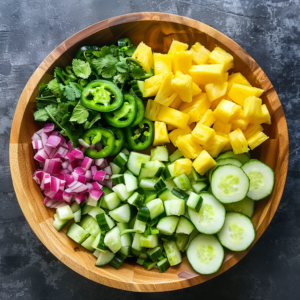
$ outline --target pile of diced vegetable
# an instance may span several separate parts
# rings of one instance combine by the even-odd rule
[[[201,274],[210,274],[218,271],[224,260],[224,248],[234,251],[242,251],[248,248],[255,239],[255,229],[252,222],[255,201],[263,199],[272,193],[274,182],[274,171],[262,162],[250,158],[249,148],[254,149],[269,138],[263,132],[262,123],[270,124],[270,113],[260,97],[264,90],[252,86],[241,73],[228,73],[234,66],[233,56],[217,46],[211,52],[198,42],[188,50],[188,45],[174,40],[167,54],[152,53],[152,49],[141,42],[136,49],[128,39],[122,39],[119,46],[83,47],[77,53],[74,69],[64,73],[56,70],[56,78],[43,88],[38,97],[39,109],[35,114],[36,121],[52,120],[54,124],[47,124],[32,136],[33,148],[37,150],[35,157],[41,167],[32,176],[45,195],[44,205],[56,209],[53,226],[59,231],[66,227],[66,234],[97,257],[96,266],[110,265],[118,270],[127,257],[136,258],[136,262],[148,270],[156,268],[163,272],[180,263],[184,252],[195,271]],[[136,152],[148,148],[152,143],[151,155]],[[74,88],[74,100],[71,96],[69,89]],[[165,147],[171,140],[173,147]],[[61,77],[68,81],[61,82]]]

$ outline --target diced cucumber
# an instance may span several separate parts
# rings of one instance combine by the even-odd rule
[[[68,229],[66,233],[70,238],[79,244],[83,243],[83,241],[87,239],[90,235],[85,229],[75,223],[72,223]]]
[[[213,173],[212,176],[211,186],[213,195],[222,203],[230,203],[237,202],[243,200],[246,196],[248,192],[250,184],[249,178],[244,171],[240,168],[236,166],[232,165],[223,165],[217,167]]]
[[[104,234],[100,232],[94,240],[93,244],[92,242],[92,246],[95,250],[96,249],[100,251],[105,251],[109,248],[105,245],[104,240],[105,236]]]
[[[170,242],[164,242],[164,244],[163,245],[166,252],[167,257],[169,262],[171,266],[177,265],[177,264],[181,263],[182,259],[181,253],[180,252],[176,244],[176,242],[172,241],[168,241]]]
[[[114,158],[113,163],[119,167],[119,168],[123,168],[126,164],[128,161],[128,156],[125,154],[121,152]]]
[[[158,146],[152,149],[151,150],[151,161],[153,161],[158,160],[163,162],[164,161],[168,161],[169,159],[169,154],[168,149],[164,146]]]
[[[82,215],[88,214],[94,207],[92,206],[90,206],[86,204],[82,207]]]
[[[179,217],[175,216],[170,216],[160,219],[160,220],[157,225],[157,227],[161,233],[167,235],[171,235],[175,232],[177,225],[179,221]]]
[[[159,161],[157,160],[148,162],[142,164],[139,174],[139,180],[143,178],[147,178],[160,177],[162,174],[165,168],[165,165]]]
[[[255,238],[256,234],[255,229],[252,222],[250,218],[242,214],[234,212],[228,212],[226,216],[224,225],[221,230],[217,235],[219,240],[223,246],[233,251],[243,251],[247,249],[251,244]]]
[[[138,183],[137,179],[134,175],[126,174],[124,176],[126,189],[128,193],[135,191],[138,187]]]
[[[166,214],[168,216],[174,215],[179,216],[183,215],[185,212],[185,201],[181,199],[171,199],[173,200],[168,200],[164,201],[164,205]]]
[[[190,217],[190,219],[195,226],[198,231],[202,233],[209,234],[214,234],[220,231],[224,223],[225,219],[225,209],[223,205],[212,195],[206,192],[203,192],[199,194],[203,199],[203,202],[199,214],[190,208],[188,208],[188,212]]]
[[[143,264],[144,268],[149,271],[150,270],[156,265],[156,262],[152,262],[151,260],[145,260]]]
[[[174,178],[173,180],[175,184],[179,189],[184,190],[190,190],[192,188],[191,185],[190,180],[186,174],[184,173]]]
[[[109,214],[112,218],[118,222],[123,223],[127,223],[130,221],[131,217],[131,209],[129,204],[125,204],[109,212]]]
[[[127,163],[127,167],[134,175],[138,176],[140,171],[141,165],[143,163],[150,161],[151,156],[135,152],[131,152]]]
[[[120,269],[119,268],[125,260],[126,258],[126,256],[119,252],[117,253],[116,253],[112,260],[109,263],[109,265],[116,269]]]
[[[224,250],[220,243],[216,237],[212,235],[198,234],[191,242],[187,250],[187,257],[191,265],[195,271],[201,274],[211,274],[217,272],[221,266],[224,258]]]
[[[191,242],[199,233],[197,229],[194,229],[189,236],[189,239],[187,244],[184,249],[184,251],[188,251],[187,250]]]
[[[140,243],[141,247],[152,248],[154,248],[158,246],[158,236],[156,235],[148,235],[147,237],[141,236],[140,239]]]
[[[197,182],[206,181],[207,179],[205,175],[201,175],[197,172],[196,171],[193,166],[192,169],[191,173],[193,177],[193,179]]]
[[[88,237],[81,245],[82,246],[89,251],[92,252],[95,250],[92,246],[93,243],[95,239],[95,237],[93,237],[92,235]]]
[[[61,220],[58,216],[57,214],[54,215],[54,219],[53,226],[57,229],[55,230],[59,231],[70,221],[68,220]]]
[[[119,206],[121,202],[121,200],[118,196],[117,193],[113,192],[109,194],[104,196],[103,198],[102,207],[107,209],[112,210]]]
[[[145,231],[146,227],[146,222],[141,221],[137,219],[136,219],[134,224],[134,228],[133,229],[138,233],[143,233]]]
[[[112,175],[111,178],[112,181],[117,184],[123,183],[124,185],[125,181],[124,178],[124,174],[115,174],[117,175]]]
[[[128,192],[125,185],[123,184],[119,184],[117,185],[112,188],[113,190],[121,200],[121,201],[125,201],[131,196],[133,192]]]
[[[114,221],[108,216],[104,213],[102,213],[98,215],[97,214],[96,218],[98,226],[101,230],[103,232],[107,231],[114,227],[115,225]]]
[[[178,159],[181,158],[183,158],[183,154],[181,153],[179,149],[177,149],[177,150],[173,152],[174,153],[169,156],[169,161],[172,163]]]
[[[176,234],[183,234],[190,235],[191,233],[195,228],[195,227],[191,221],[183,216],[181,216],[178,223],[176,230]]]
[[[145,261],[145,259],[139,258],[138,258],[136,262],[137,262],[137,264],[141,265],[142,267]]]
[[[74,213],[79,210],[80,210],[80,206],[77,202],[73,202],[70,207],[73,213]]]
[[[131,246],[122,246],[120,250],[119,251],[120,253],[126,257],[130,255],[131,253]]]
[[[168,179],[166,179],[165,182],[167,188],[171,191],[174,189],[178,188],[177,187],[174,182],[172,178]]]
[[[69,205],[65,205],[67,206],[64,206],[57,208],[56,213],[58,216],[60,220],[70,220],[74,218],[73,212],[72,211]]]
[[[142,234],[140,233],[135,233],[134,236],[132,244],[132,249],[133,249],[140,252],[143,250],[143,247],[141,247],[140,242],[140,237],[142,237]]]
[[[166,181],[167,179],[175,177],[174,166],[175,168],[175,163],[173,163],[166,165],[166,166],[163,171],[163,176]]]
[[[138,193],[139,192],[135,192],[128,198],[127,202],[132,205],[136,206],[138,208],[142,205],[144,200],[143,196]]]
[[[140,98],[143,98],[144,86],[144,81],[138,80],[132,80],[131,83],[132,88],[136,96]]]
[[[166,272],[169,268],[170,266],[169,262],[167,258],[165,258],[157,262],[157,266],[160,272],[162,273]]]
[[[148,260],[149,259],[153,262],[159,261],[158,260],[160,256],[161,258],[162,254],[162,250],[160,246],[156,246],[158,247],[154,247],[153,249],[149,249],[146,254],[146,259],[148,256]]]
[[[176,236],[177,240],[176,238],[176,244],[178,248],[180,251],[184,251],[185,248],[187,244],[189,239],[189,235],[185,234],[177,234]]]
[[[105,251],[107,252],[100,252],[97,260],[95,264],[95,266],[99,267],[108,264],[112,261],[115,256],[115,254],[109,251]]]
[[[87,214],[91,216],[96,220],[96,215],[103,213],[104,213],[104,210],[98,207],[93,207],[93,209]]]
[[[144,222],[147,222],[150,216],[150,211],[147,206],[143,204],[143,205],[140,206],[138,212],[137,216],[137,220]]]
[[[172,189],[172,194],[174,194],[177,198],[182,199],[186,201],[188,200],[189,196],[190,195],[186,193],[186,192],[175,189]]]
[[[147,203],[146,205],[148,208],[150,212],[150,219],[154,219],[164,212],[164,206],[162,200],[157,198]]]
[[[195,211],[195,212],[199,213],[200,210],[202,205],[203,199],[201,195],[196,194],[192,192],[189,196],[187,203],[186,203],[188,207]]]
[[[134,175],[131,171],[127,170],[122,174],[127,174]]]
[[[157,198],[157,191],[155,190],[145,190],[144,197],[144,204],[146,204],[151,201]]]
[[[243,164],[249,160],[250,158],[250,154],[243,153],[241,154],[233,154],[235,153],[231,150],[220,154],[217,158],[216,161],[221,160],[219,159],[229,158],[233,158],[237,159]]]
[[[145,179],[141,179],[139,183],[139,187],[147,190],[155,190],[155,185],[157,181],[157,179],[147,179],[143,178]]]
[[[93,255],[97,258],[98,258],[101,252],[100,251],[96,249],[93,253]]]
[[[115,253],[120,250],[122,246],[120,234],[120,231],[118,227],[114,227],[114,228],[107,232],[105,236],[104,241],[105,245],[114,253]]]
[[[96,220],[92,217],[88,215],[81,221],[81,223],[80,224],[82,228],[86,230],[89,233],[95,237],[99,234],[100,230],[100,229]]]
[[[115,175],[119,174],[121,173],[121,169],[123,168],[121,168],[112,162],[110,162],[110,165],[112,170],[112,174]]]
[[[176,197],[168,188],[165,188],[160,191],[159,191],[157,195],[160,199],[164,201],[174,199],[180,199]]]
[[[273,190],[274,182],[274,171],[270,167],[263,163],[255,159],[251,159],[242,166],[243,171],[246,173],[250,180],[250,187],[247,196],[251,199],[257,201],[263,199],[271,194]]]
[[[129,156],[130,152],[125,148],[124,148],[120,151],[123,153],[128,156]]]
[[[191,182],[192,188],[193,189],[195,193],[200,193],[201,191],[205,191],[207,188],[207,184],[205,182],[201,182],[202,181],[198,182]]]
[[[254,213],[255,201],[247,197],[245,199],[239,202],[224,204],[225,208],[227,212],[238,212],[243,214],[249,217],[251,219]]]
[[[159,178],[155,185],[156,186],[154,186],[157,191],[161,191],[162,189],[166,188],[166,185],[162,178]]]
[[[79,223],[81,219],[81,209],[80,209],[75,212],[74,213],[74,221],[75,223]]]

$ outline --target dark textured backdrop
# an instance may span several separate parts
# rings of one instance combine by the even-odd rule
[[[299,0],[282,1],[246,0],[224,0],[218,1],[202,0],[144,0],[0,0],[0,171],[0,299],[50,299],[125,299],[156,299],[164,297],[175,299],[189,299],[193,296],[205,299],[260,299],[265,300],[300,299],[300,189],[299,158],[300,94],[299,90],[300,66],[300,8]],[[287,182],[280,206],[272,222],[264,234],[251,251],[242,261],[225,273],[207,283],[187,289],[163,294],[143,294],[124,292],[100,285],[86,279],[75,273],[55,258],[39,241],[28,225],[19,207],[14,191],[10,175],[8,154],[10,130],[15,109],[21,92],[32,73],[47,55],[64,40],[83,28],[104,19],[123,14],[140,11],[157,11],[178,14],[195,19],[210,25],[227,35],[241,45],[259,64],[273,83],[282,102],[288,123],[290,140],[290,158]]]

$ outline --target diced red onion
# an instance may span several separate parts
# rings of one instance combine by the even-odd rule
[[[67,169],[68,169],[68,170],[71,174],[73,171],[72,165],[70,164]]]
[[[108,175],[106,174],[104,178],[105,180],[109,180],[110,179],[110,175]]]
[[[112,180],[108,179],[110,180],[106,180],[105,183],[106,187],[109,187],[107,188],[112,189]]]
[[[63,196],[63,191],[62,190],[58,190],[52,198],[53,199],[59,201],[64,201]]]
[[[50,189],[51,185],[51,178],[50,174],[44,173],[43,181],[40,187],[46,190],[46,189]]]
[[[97,171],[95,175],[93,176],[93,180],[98,181],[103,181],[106,173],[104,172],[106,171],[100,171],[102,170],[98,171]]]
[[[96,147],[93,143],[92,146],[91,144],[89,148],[92,149],[96,149]]]
[[[94,159],[94,162],[96,166],[100,167],[104,161],[104,158],[99,158],[101,159]]]
[[[64,174],[60,173],[56,175],[57,179],[58,177],[59,179],[64,181],[65,177]]]
[[[52,159],[46,159],[44,168],[43,171],[50,174],[52,174],[50,175],[59,173],[62,162]]]
[[[93,177],[96,173],[98,171],[96,166],[93,166],[92,165],[91,170]]]
[[[43,147],[42,140],[33,140],[32,143],[33,149],[42,149]]]
[[[85,200],[86,196],[86,194],[77,194],[75,197],[75,201],[79,204],[83,201]]]
[[[85,173],[85,171],[80,167],[78,167],[73,170],[79,175],[84,175]]]
[[[34,159],[36,160],[44,163],[46,160],[47,159],[49,158],[49,155],[46,153],[44,149],[41,149],[35,154]]]
[[[66,185],[69,186],[75,181],[74,176],[72,175],[65,175]]]
[[[89,191],[95,188],[93,187],[92,183],[87,182],[86,185],[88,187]]]
[[[48,138],[45,145],[50,147],[55,148],[59,145],[61,141],[59,137],[55,135],[53,135],[51,134]]]
[[[78,160],[75,160],[71,162],[70,165],[72,166],[73,170],[79,166],[79,164]]]
[[[83,193],[88,191],[88,187],[84,184],[80,182],[75,181],[69,185],[68,189],[66,189],[66,192],[71,193]]]
[[[66,182],[65,180],[61,180],[59,189],[63,191],[64,191],[64,189]]]
[[[50,190],[51,192],[55,192],[55,193],[59,190],[60,186],[60,179],[56,177],[51,176],[51,185]]]
[[[73,194],[72,196],[71,194],[66,192],[65,190],[63,193],[63,200],[67,202],[67,203],[71,203],[73,198]]]
[[[85,176],[87,180],[87,181],[92,180],[93,176],[91,170],[87,170],[85,174]]]
[[[52,199],[53,197],[56,193],[56,192],[51,191],[50,187],[49,189],[45,189],[44,192],[44,194]]]
[[[53,131],[55,126],[53,125],[55,124],[49,123],[47,125],[46,123],[43,129],[44,132],[49,132]]]
[[[41,136],[42,142],[44,146],[46,145],[49,135],[49,133],[43,132],[42,131]]]
[[[86,177],[83,175],[78,175],[77,181],[85,184],[86,182]]]
[[[65,169],[67,169],[68,165],[69,167],[70,162],[68,161],[64,161],[62,164],[62,168]]]
[[[33,179],[34,179],[36,183],[40,185],[42,181],[44,176],[44,172],[40,170],[36,170],[38,171],[35,171],[33,175]]]
[[[86,156],[83,161],[81,165],[81,168],[86,171],[89,169],[90,169],[91,165],[92,165],[93,159],[90,158]]]
[[[58,174],[62,174],[65,175],[70,174],[69,170],[65,169],[61,169]]]
[[[69,150],[72,151],[74,149],[71,141],[68,141],[67,144]]]
[[[53,156],[53,158],[58,158],[62,157],[64,158],[68,152],[68,149],[64,148],[65,147],[60,146],[57,150]]]
[[[84,159],[84,155],[82,151],[80,149],[76,148],[77,149],[72,150],[71,155],[75,157],[73,158],[80,159]]]
[[[32,141],[39,140],[41,140],[41,137],[36,133],[35,132],[31,138]]]
[[[107,175],[112,175],[112,169],[110,165],[106,167],[102,170],[105,171]]]
[[[58,136],[59,134],[59,132],[58,131],[55,131],[51,132],[51,135],[54,136]]]
[[[93,182],[91,183],[93,187],[93,189],[98,190],[100,190],[104,187],[102,185],[97,182]]]
[[[78,148],[80,150],[84,153],[86,150],[86,148],[81,145],[79,145]]]
[[[65,156],[65,159],[67,159],[71,162],[76,158],[70,153],[72,152],[68,152]]]

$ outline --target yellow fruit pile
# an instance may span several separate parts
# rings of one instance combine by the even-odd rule
[[[233,73],[229,75],[228,70],[234,67],[234,57],[219,47],[217,47],[211,52],[198,42],[188,50],[188,45],[174,40],[167,54],[152,53],[152,49],[141,42],[133,55],[149,73],[152,67],[155,75],[144,82],[143,97],[154,97],[154,100],[148,99],[145,117],[155,122],[155,131],[154,146],[172,142],[182,153],[188,159],[195,159],[192,166],[202,175],[216,163],[213,157],[217,157],[221,152],[233,150],[235,154],[243,153],[255,148],[269,138],[263,132],[262,123],[271,124],[270,114],[266,106],[260,98],[264,90],[252,86],[241,73]]]

